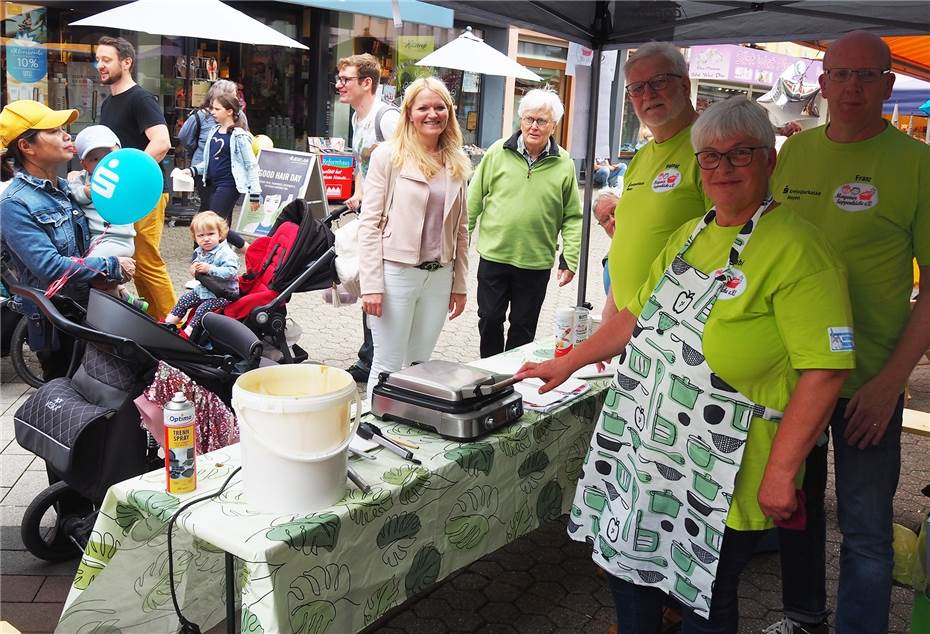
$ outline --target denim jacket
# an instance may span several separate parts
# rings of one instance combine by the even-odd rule
[[[70,269],[69,281],[61,293],[86,306],[90,281],[117,283],[122,280],[122,272],[117,257],[86,257],[80,265],[71,258],[80,258],[91,242],[87,221],[81,208],[69,197],[67,181],[59,178],[57,183],[20,171],[0,196],[0,221],[2,225],[0,244],[3,260],[21,284],[44,289]],[[48,326],[37,307],[19,297],[14,297],[13,308],[29,318],[30,347],[38,351],[54,346]]]
[[[196,139],[197,144],[190,161],[190,165],[198,165],[202,162],[207,140],[213,128],[217,125],[213,115],[201,108],[196,110],[187,118],[178,134],[178,138],[186,147],[190,147]],[[245,111],[240,111],[240,122],[247,131],[248,123]],[[199,136],[194,140],[194,136],[198,129],[197,122],[200,121]]]
[[[251,139],[248,133],[241,128],[233,127],[231,131],[230,152],[232,173],[238,192],[249,195],[250,199],[257,201],[261,192],[261,188],[258,176],[258,165],[252,149]],[[207,177],[210,158],[210,152],[204,150],[202,161],[198,164],[192,165],[192,173],[203,177],[204,185],[208,185]],[[208,149],[213,136],[220,126],[216,125],[211,129],[203,146]]]
[[[223,281],[223,290],[230,293],[239,293],[238,276],[239,258],[225,239],[211,250],[206,252],[200,247],[195,248],[193,256],[192,263],[206,263],[210,265],[209,276]],[[213,299],[217,297],[214,293],[201,284],[192,291],[201,299]]]

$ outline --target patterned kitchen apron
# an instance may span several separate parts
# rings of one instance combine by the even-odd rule
[[[660,588],[705,618],[709,615],[713,585],[728,513],[751,418],[756,415],[772,421],[781,419],[781,413],[752,402],[717,376],[707,364],[701,344],[704,328],[715,302],[739,295],[747,282],[736,265],[761,215],[772,201],[768,197],[740,231],[731,247],[727,266],[709,275],[692,267],[682,258],[697,236],[717,215],[713,209],[699,222],[644,305],[608,393],[593,436],[571,510],[568,529],[571,538],[592,543],[594,561],[611,574],[632,583]]]

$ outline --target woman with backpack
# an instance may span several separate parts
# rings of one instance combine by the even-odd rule
[[[240,126],[241,107],[237,97],[224,94],[216,97],[213,101],[211,113],[217,124],[208,133],[202,160],[185,171],[194,176],[200,175],[203,179],[209,201],[208,209],[215,212],[231,226],[233,210],[241,194],[248,194],[252,210],[258,210],[261,190],[258,178],[258,167],[252,148],[250,135]],[[230,231],[226,239],[233,246],[241,249],[247,244],[238,233]]]
[[[203,159],[203,154],[208,135],[217,122],[211,113],[213,101],[216,97],[224,94],[236,97],[238,92],[237,84],[229,80],[219,80],[211,86],[203,102],[187,119],[178,134],[180,140],[187,151],[192,166],[200,164]],[[195,184],[200,200],[199,212],[210,210],[209,204],[210,198],[201,176],[194,176]],[[240,115],[241,128],[249,130],[248,122],[243,105]]]

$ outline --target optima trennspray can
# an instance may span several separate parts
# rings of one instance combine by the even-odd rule
[[[164,406],[164,440],[166,479],[166,489],[169,493],[176,494],[191,492],[196,488],[196,460],[195,411],[192,403],[186,399],[183,393],[177,392],[170,402]]]
[[[564,307],[556,310],[555,315],[555,356],[558,357],[566,355],[570,353],[573,347],[574,341],[574,326],[575,312],[573,307]]]

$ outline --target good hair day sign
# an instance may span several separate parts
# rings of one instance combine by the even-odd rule
[[[311,209],[321,209],[320,217],[326,213],[326,198],[321,169],[317,155],[287,150],[273,149],[262,149],[258,156],[259,181],[262,191],[259,208],[255,211],[251,210],[248,198],[243,201],[235,228],[237,232],[257,236],[269,235],[281,210],[295,199],[302,198],[312,203]]]

